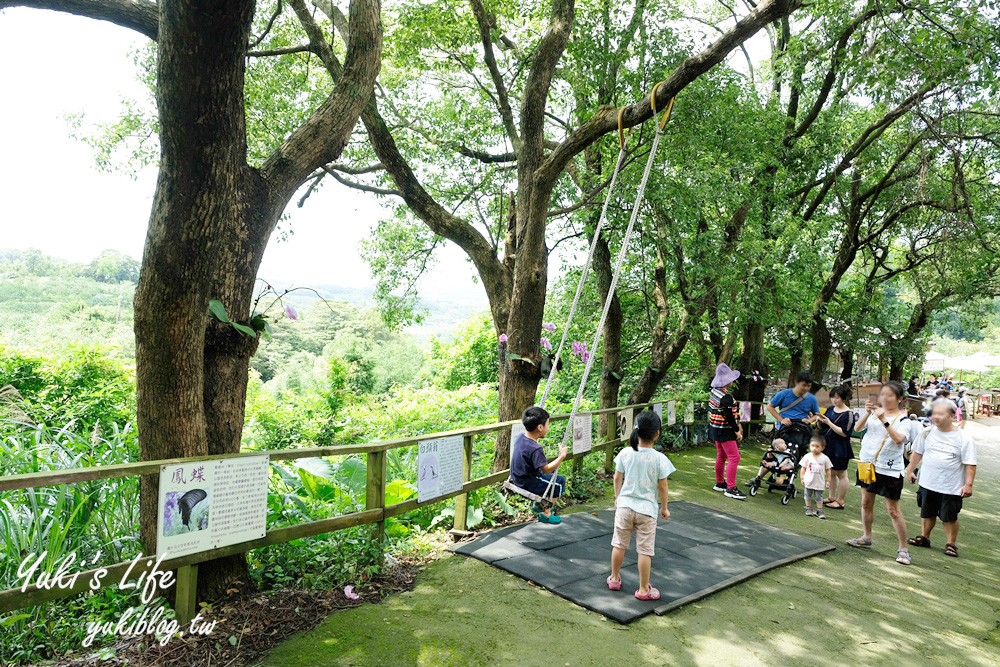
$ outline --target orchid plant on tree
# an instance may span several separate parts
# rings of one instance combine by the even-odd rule
[[[257,279],[262,285],[254,300],[250,318],[247,323],[236,322],[231,319],[224,305],[218,300],[210,300],[209,305],[210,314],[218,321],[231,326],[242,335],[253,338],[262,335],[269,339],[271,332],[271,323],[275,323],[284,318],[291,320],[299,320],[299,315],[297,311],[291,304],[285,303],[285,297],[294,292],[302,290],[312,292],[325,304],[329,307],[328,302],[315,289],[306,287],[295,287],[278,290],[265,280]],[[271,298],[265,307],[261,308],[261,301]],[[271,312],[277,306],[280,313],[272,316]]]
[[[552,343],[548,337],[558,329],[554,323],[547,322],[542,324],[542,330],[539,341],[540,349],[547,351],[549,354],[543,356],[541,361],[539,370],[543,376],[549,375],[553,363],[557,364],[556,371],[562,370],[562,359],[556,360]],[[506,349],[508,340],[506,333],[501,333],[498,338],[498,349],[502,369],[507,360],[519,360],[534,364],[533,360]],[[584,362],[588,360],[590,356],[586,343],[582,341],[573,341],[572,346],[572,353]]]

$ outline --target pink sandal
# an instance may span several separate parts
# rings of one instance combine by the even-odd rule
[[[646,595],[642,595],[638,589],[634,595],[637,599],[645,601],[652,601],[660,599],[660,594],[658,590],[654,587],[650,586]]]
[[[620,579],[617,581],[614,580],[609,576],[607,580],[607,584],[609,589],[613,591],[620,591],[622,583]]]

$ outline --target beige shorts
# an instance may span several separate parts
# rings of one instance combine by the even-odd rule
[[[616,510],[612,547],[628,550],[633,530],[636,532],[636,550],[640,555],[654,556],[655,535],[657,524],[657,518],[635,512],[632,508],[620,507]]]

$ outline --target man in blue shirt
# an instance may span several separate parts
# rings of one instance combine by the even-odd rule
[[[511,471],[511,482],[520,488],[540,496],[546,491],[549,481],[568,454],[567,446],[561,446],[559,455],[549,462],[539,442],[549,431],[549,413],[541,407],[533,406],[526,409],[521,419],[527,433],[519,436],[512,444]],[[552,513],[550,506],[542,507],[536,503],[533,509],[538,515],[539,522],[556,524],[561,522],[561,518]],[[565,477],[556,475],[552,497],[560,497],[565,487]]]
[[[808,372],[800,372],[795,379],[795,385],[791,388],[782,390],[774,396],[766,407],[776,422],[776,427],[779,431],[784,427],[790,426],[795,422],[799,422],[809,425],[810,429],[795,429],[793,436],[790,441],[799,445],[800,454],[808,441],[811,428],[811,419],[820,412],[818,403],[814,395],[809,392],[812,386],[812,378]]]

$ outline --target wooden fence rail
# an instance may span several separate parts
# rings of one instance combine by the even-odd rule
[[[514,420],[405,438],[355,445],[241,452],[227,455],[192,457],[39,472],[0,477],[0,492],[97,480],[157,474],[162,466],[212,460],[268,455],[271,461],[290,460],[312,457],[367,455],[365,509],[348,514],[269,530],[263,538],[162,561],[159,571],[177,570],[176,609],[179,622],[185,624],[196,614],[197,565],[219,558],[273,545],[363,525],[373,525],[373,538],[381,544],[384,537],[384,523],[386,519],[404,514],[418,508],[456,497],[454,524],[457,530],[467,529],[468,494],[480,488],[501,482],[509,477],[509,469],[471,479],[474,436],[509,428],[519,421]],[[417,445],[422,441],[460,435],[464,438],[463,485],[461,490],[421,502],[415,498],[389,506],[385,505],[387,451]],[[94,574],[101,568],[108,572],[101,580],[101,587],[118,585],[124,577],[129,581],[143,577],[154,567],[156,557],[147,556],[137,563],[130,561],[84,571],[65,587],[39,588],[33,583],[23,591],[19,588],[0,590],[0,614],[89,591]],[[630,410],[642,410],[672,399],[663,399],[645,403],[581,412],[580,415],[616,414],[616,418],[607,420],[608,425],[604,440],[594,445],[589,452],[568,455],[566,461],[574,461],[573,471],[579,472],[584,457],[591,452],[605,450],[605,472],[612,472],[615,448],[624,442],[618,435],[618,413]],[[552,421],[568,421],[569,413],[551,416]],[[756,420],[750,423],[763,423],[767,420]],[[683,417],[676,424],[683,425]]]

